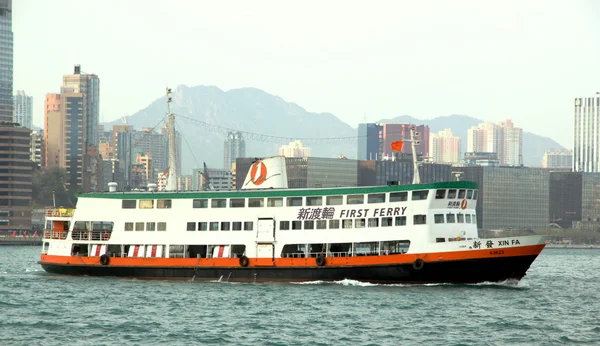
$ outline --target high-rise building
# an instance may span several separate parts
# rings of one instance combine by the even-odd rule
[[[596,93],[594,97],[580,98],[575,98],[574,121],[574,139],[573,162],[573,171],[578,172],[600,172],[600,93]]]
[[[522,129],[514,126],[511,120],[506,120],[497,125],[490,122],[486,122],[473,127],[468,130],[467,152],[488,153],[496,153],[501,164],[517,166],[522,165]]]
[[[147,153],[152,159],[152,164],[153,172],[148,182],[153,183],[157,183],[158,179],[158,174],[163,173],[168,167],[168,142],[165,134],[156,132],[149,128],[145,128],[141,131],[136,131],[130,128],[127,129],[119,128],[114,130],[117,139],[116,150],[116,156],[121,163],[125,181],[125,187],[139,187],[134,184],[134,177],[132,173],[132,166],[137,163],[136,153]]]
[[[75,65],[73,74],[63,75],[63,82],[62,86],[65,91],[72,93],[80,93],[83,98],[82,109],[83,143],[85,147],[92,145],[98,148],[99,140],[99,135],[97,130],[99,122],[99,79],[97,75],[81,73],[81,65]]]
[[[572,150],[560,149],[552,149],[545,152],[542,161],[542,168],[548,168],[561,169],[572,168],[573,154]]]
[[[376,160],[381,158],[379,156],[382,151],[382,126],[378,124],[370,123],[359,124],[358,131],[358,154],[357,156],[358,160]]]
[[[416,139],[420,142],[416,145],[417,154],[423,156],[429,156],[429,141],[430,133],[429,126],[425,125],[403,124],[371,124],[359,124],[358,136],[358,158],[365,160],[380,160],[386,157],[392,157],[397,153],[390,148],[392,143],[398,141],[407,141],[411,139],[410,130],[412,127],[416,127],[416,131],[418,135]],[[402,149],[402,153],[408,154],[412,154],[412,149],[410,143],[406,142]]]
[[[19,90],[14,97],[13,102],[14,109],[13,118],[13,122],[17,123],[26,128],[32,129],[32,97],[27,95],[23,90]]]
[[[311,149],[303,146],[300,140],[295,140],[297,141],[290,142],[289,145],[284,145],[280,147],[279,152],[279,156],[292,157],[311,157]]]
[[[40,133],[40,131],[32,131],[31,134],[30,160],[35,163],[40,167],[45,167],[44,158],[45,160],[44,151],[44,138],[43,133]]]
[[[44,103],[44,141],[45,145],[44,152],[45,159],[44,161],[46,167],[58,166],[59,162],[62,128],[62,124],[60,112],[61,104],[61,94],[47,94]],[[51,137],[50,134],[54,134]]]
[[[452,130],[450,129],[446,129],[436,134],[430,134],[430,141],[429,150],[432,163],[433,162],[444,163],[455,163],[460,160],[461,152],[461,138],[453,135]]]
[[[12,20],[12,0],[0,0],[0,87],[0,122],[12,122],[13,116],[13,43]]]
[[[192,169],[192,182],[191,189],[194,190],[218,190],[216,191],[231,190],[232,188],[232,171],[225,169],[218,169],[209,168],[205,169]]]
[[[236,159],[240,157],[245,157],[245,142],[242,136],[242,132],[228,132],[227,138],[224,143],[224,161],[223,168],[226,170],[231,170],[232,166],[232,163],[236,162]]]

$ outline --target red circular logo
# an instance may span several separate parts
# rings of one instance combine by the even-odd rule
[[[250,174],[250,178],[253,184],[258,185],[260,185],[265,182],[267,174],[267,171],[266,166],[262,161],[258,161],[252,165]]]
[[[460,208],[464,210],[465,208],[466,210],[467,206],[468,203],[466,199],[464,199],[461,201]]]

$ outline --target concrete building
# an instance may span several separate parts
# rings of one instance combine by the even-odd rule
[[[600,93],[596,93],[594,97],[580,98],[576,98],[574,104],[574,138],[573,161],[572,167],[574,172],[600,172]]]
[[[125,185],[123,173],[118,160],[114,159],[107,159],[109,160],[102,159],[102,185],[100,191],[108,191],[108,183],[113,182],[117,183],[117,191],[123,191]]]
[[[81,94],[82,98],[82,113],[83,141],[84,147],[92,145],[98,148],[99,138],[97,129],[99,124],[99,80],[98,75],[82,73],[80,65],[75,64],[73,74],[64,75],[62,87],[68,92],[72,93]]]
[[[182,175],[184,176],[179,176],[177,179],[177,190],[180,191],[192,191],[193,189],[193,182],[192,175]]]
[[[454,166],[452,169],[453,173],[460,173],[460,180],[476,182],[479,188],[479,194],[477,206],[478,228],[485,230],[518,229],[523,230],[529,229],[534,230],[547,228],[549,223],[549,171],[542,169],[514,167]]]
[[[117,159],[121,162],[122,168],[127,186],[133,186],[132,165],[136,164],[136,157],[137,153],[148,153],[152,159],[152,165],[155,172],[151,179],[155,184],[158,180],[158,174],[165,171],[168,166],[168,143],[166,135],[162,133],[158,133],[149,128],[145,128],[140,131],[136,131],[130,128],[121,128],[113,129],[117,139],[117,143],[115,147]]]
[[[374,160],[381,159],[380,154],[383,150],[382,133],[382,129],[381,125],[373,123],[361,123],[358,128],[358,147],[357,160]]]
[[[59,160],[61,149],[61,138],[60,134],[62,133],[63,124],[60,113],[61,105],[61,94],[47,94],[44,103],[44,140],[45,146],[44,150],[45,162],[46,167],[59,166]],[[48,135],[52,132],[53,136]]]
[[[380,160],[386,158],[397,156],[398,152],[391,150],[391,143],[398,141],[410,140],[410,130],[414,125],[419,134],[417,139],[420,143],[415,147],[419,156],[429,156],[430,131],[428,125],[400,124],[378,124],[368,123],[366,124],[359,124],[358,136],[358,158],[365,160]],[[407,144],[403,146],[402,153],[407,154],[412,154],[411,145]]]
[[[225,169],[219,169],[209,168],[205,171],[204,169],[192,169],[192,180],[191,185],[192,190],[216,190],[214,191],[232,190],[232,171]]]
[[[27,95],[24,91],[20,90],[16,92],[16,93],[13,99],[13,105],[14,109],[13,114],[13,122],[17,123],[26,128],[32,129],[32,97]]]
[[[32,131],[31,134],[30,158],[30,160],[38,165],[38,167],[45,167],[44,144],[44,138],[43,131]]]
[[[224,155],[223,168],[226,170],[231,170],[233,164],[237,158],[246,156],[245,147],[245,142],[241,132],[229,132],[226,139],[224,143]]]
[[[287,145],[281,146],[279,150],[279,156],[290,157],[296,157],[300,158],[305,157],[311,157],[311,149],[303,146],[303,144],[298,140],[291,142]]]
[[[496,153],[501,164],[517,166],[522,165],[522,129],[515,127],[511,120],[506,120],[497,125],[490,122],[482,123],[468,130],[467,147],[467,152],[479,152]]]
[[[550,181],[549,185],[550,195],[549,201],[550,211],[550,223],[561,228],[578,228],[586,230],[596,231],[600,230],[600,173],[582,172],[550,172]]]
[[[31,130],[20,126],[14,123],[0,122],[0,235],[5,235],[9,232],[18,231],[27,231],[31,229],[32,172],[33,167],[30,157],[31,138],[30,136]]]
[[[564,149],[552,149],[545,152],[542,161],[542,168],[559,169],[568,169],[572,168],[573,158],[573,151]]]
[[[459,162],[462,151],[461,141],[462,143],[461,137],[454,136],[451,129],[446,129],[436,134],[430,134],[429,154],[432,162],[443,163],[454,163]]]
[[[0,0],[0,66],[3,68],[0,68],[0,122],[13,122],[13,43],[12,20],[12,0]]]

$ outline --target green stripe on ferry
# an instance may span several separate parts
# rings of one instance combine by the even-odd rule
[[[118,199],[155,199],[153,198],[168,199],[205,198],[231,198],[254,197],[284,197],[307,196],[318,196],[362,194],[403,191],[423,190],[434,189],[446,189],[450,188],[457,189],[461,188],[466,189],[477,189],[477,184],[473,182],[463,181],[455,181],[453,182],[445,182],[424,184],[397,185],[362,187],[332,188],[308,189],[275,189],[253,190],[222,191],[164,192],[114,192],[92,193],[77,195],[78,198],[95,198]]]

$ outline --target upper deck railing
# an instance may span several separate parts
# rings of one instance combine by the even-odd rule
[[[46,208],[45,212],[45,216],[48,217],[72,217],[76,209],[72,208]]]

